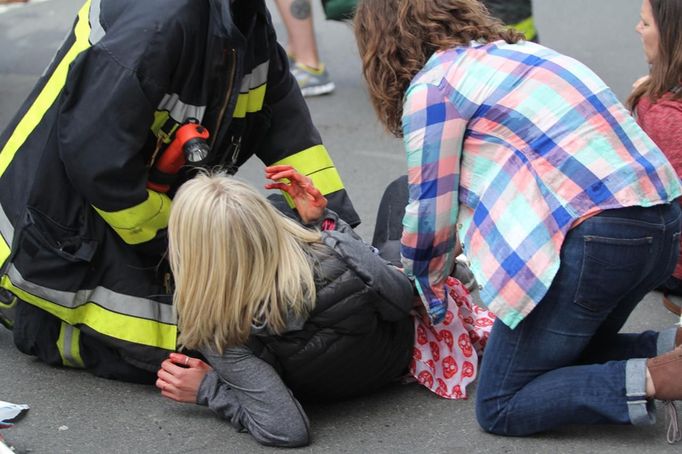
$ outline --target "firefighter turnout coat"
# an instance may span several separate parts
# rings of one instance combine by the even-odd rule
[[[0,286],[5,296],[0,303],[6,313],[16,304],[29,306],[31,311],[16,311],[14,342],[23,350],[50,362],[76,367],[89,367],[82,354],[83,338],[91,338],[116,351],[129,364],[153,371],[170,350],[176,350],[176,320],[171,304],[170,274],[162,259],[166,246],[165,235],[172,194],[193,173],[185,168],[167,195],[146,188],[149,168],[172,139],[175,129],[194,118],[209,130],[211,151],[204,166],[234,170],[254,154],[266,164],[290,164],[311,178],[329,200],[329,205],[353,226],[360,223],[337,172],[312,122],[282,48],[277,43],[270,16],[262,0],[88,0],[79,12],[70,33],[22,107],[0,139]],[[30,329],[17,329],[23,314],[35,314],[37,310],[53,323],[49,329],[33,322]],[[38,353],[52,349],[51,355]]]
[[[524,34],[527,40],[537,42],[539,38],[534,21],[531,0],[483,0],[483,2],[488,8],[493,15],[501,20],[506,24],[511,26]]]

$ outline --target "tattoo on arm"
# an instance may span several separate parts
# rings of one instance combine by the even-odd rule
[[[290,11],[293,17],[300,20],[304,20],[309,18],[311,14],[311,5],[309,0],[294,0],[290,6]]]

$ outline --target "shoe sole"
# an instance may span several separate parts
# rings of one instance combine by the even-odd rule
[[[330,93],[335,90],[335,85],[333,82],[329,82],[329,83],[321,85],[302,88],[301,91],[304,97],[318,96]]]
[[[662,299],[663,304],[669,311],[678,316],[682,316],[682,307],[679,306],[671,301],[667,296],[663,296],[663,301]]]

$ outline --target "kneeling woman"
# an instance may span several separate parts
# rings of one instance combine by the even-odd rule
[[[413,277],[433,320],[441,320],[448,306],[443,285],[455,257],[454,238],[458,231],[485,304],[497,315],[482,363],[476,397],[477,419],[485,431],[506,435],[527,435],[569,424],[621,423],[649,424],[654,420],[653,399],[680,400],[682,396],[682,328],[672,327],[660,332],[620,333],[629,315],[647,293],[663,283],[673,270],[678,257],[681,213],[676,199],[682,194],[679,177],[666,158],[629,115],[609,88],[586,65],[529,41],[492,18],[477,0],[360,0],[355,17],[356,36],[371,99],[382,123],[395,135],[403,138],[408,166],[409,196],[401,248],[405,272]]]
[[[333,213],[325,209],[326,201],[307,179],[286,166],[269,167],[267,176],[275,181],[288,177],[290,184],[272,183],[265,187],[285,189],[292,197],[304,224],[317,224],[323,231],[309,230],[280,214],[262,195],[245,183],[230,177],[201,175],[183,185],[174,200],[169,226],[169,253],[176,286],[174,303],[177,307],[180,345],[201,351],[211,365],[179,353],[171,355],[159,371],[157,383],[163,395],[177,401],[204,404],[237,427],[245,429],[263,445],[300,446],[309,443],[309,422],[296,398],[320,400],[339,399],[373,391],[403,376],[409,367],[415,330],[410,315],[413,297],[412,285],[403,273],[383,260]]]

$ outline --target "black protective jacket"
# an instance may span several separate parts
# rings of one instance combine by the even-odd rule
[[[538,42],[538,34],[535,25],[533,15],[532,4],[532,0],[483,0],[483,2],[494,16],[498,18],[506,24],[512,26],[519,31],[523,32],[527,40]]]
[[[279,47],[264,0],[88,0],[78,14],[74,27],[36,87],[0,139],[0,286],[30,305],[44,311],[61,324],[56,339],[35,342],[56,342],[61,364],[87,368],[80,351],[82,332],[118,350],[127,362],[152,370],[176,344],[175,316],[170,305],[170,276],[162,258],[166,245],[165,234],[172,195],[180,184],[194,173],[185,167],[167,194],[146,189],[149,171],[181,125],[193,117],[209,130],[211,151],[203,166],[235,169],[255,153],[265,164],[293,164],[300,172],[310,175],[329,200],[330,206],[352,225],[360,223],[337,172],[322,143],[296,83],[288,69],[286,53]],[[15,330],[15,342],[29,353],[37,354],[26,342],[24,330]],[[0,309],[15,303],[6,298]]]
[[[407,372],[414,342],[414,322],[410,314],[414,298],[413,287],[409,279],[399,270],[380,257],[376,249],[365,243],[348,227],[337,221],[337,231],[322,232],[325,247],[314,250],[317,297],[315,306],[305,321],[299,324],[290,323],[285,333],[276,336],[266,332],[252,335],[248,346],[259,356],[275,368],[297,398],[316,401],[341,399],[373,391],[395,381]]]

